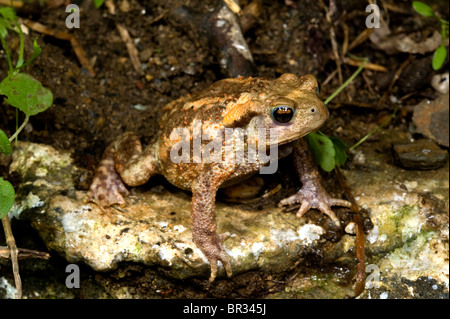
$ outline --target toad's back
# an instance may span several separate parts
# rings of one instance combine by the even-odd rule
[[[181,188],[191,189],[191,182],[197,178],[198,174],[211,169],[212,164],[193,158],[195,151],[199,149],[201,155],[204,147],[217,137],[224,137],[224,127],[246,129],[264,128],[269,129],[275,128],[278,133],[277,144],[281,145],[296,140],[312,130],[317,128],[324,122],[328,115],[326,108],[318,98],[315,91],[318,82],[311,76],[298,77],[292,74],[286,74],[275,80],[249,77],[245,78],[225,79],[217,82],[208,88],[194,94],[182,97],[168,104],[163,108],[163,112],[160,122],[160,132],[156,152],[161,174],[165,176],[171,183]],[[245,165],[239,164],[230,179],[235,179],[240,176],[251,174],[259,169],[262,163],[246,163]],[[274,115],[274,109],[287,114],[280,114],[287,122],[278,122]],[[224,164],[233,165],[229,160],[223,158]],[[174,148],[182,151],[186,157],[178,152],[174,153]],[[180,149],[180,142],[185,144]],[[194,140],[201,141],[196,145]],[[258,139],[253,134],[251,138]]]

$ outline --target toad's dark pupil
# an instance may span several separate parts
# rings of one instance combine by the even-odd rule
[[[274,120],[280,123],[286,123],[290,122],[293,117],[294,114],[294,110],[290,107],[286,106],[278,106],[273,109],[272,113]]]

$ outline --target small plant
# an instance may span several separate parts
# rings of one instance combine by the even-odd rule
[[[336,137],[329,137],[319,131],[318,132],[314,132],[307,135],[306,138],[312,154],[315,160],[322,169],[327,172],[331,172],[336,166],[340,166],[344,164],[347,160],[346,147],[345,143],[340,139]]]
[[[441,37],[442,39],[441,44],[436,50],[433,55],[432,62],[432,66],[434,70],[439,70],[443,65],[447,56],[447,50],[445,46],[445,42],[448,37],[449,33],[449,22],[445,20],[438,17],[432,9],[431,7],[424,3],[419,1],[414,1],[412,4],[413,9],[418,13],[426,17],[430,17],[436,19],[440,22],[441,26]]]
[[[339,167],[346,163],[348,157],[346,151],[346,145],[342,140],[336,137],[330,137],[319,131],[315,132],[311,132],[305,137],[307,141],[313,156],[317,164],[326,172],[331,172],[336,166]],[[343,90],[363,69],[368,60],[367,58],[361,59],[352,55],[353,59],[361,60],[362,62],[358,69],[337,89],[324,101],[325,106],[327,104]]]
[[[310,133],[304,138],[306,138],[312,154],[317,164],[326,172],[331,172],[336,166],[339,167],[346,163],[348,157],[346,151],[346,145],[342,140],[336,137],[330,137],[319,131]],[[355,59],[363,60],[361,64],[357,70],[334,92],[323,102],[327,104],[337,95],[361,72],[368,60],[366,58],[362,59],[352,56]],[[362,138],[355,144],[349,148],[350,153],[371,136],[379,131],[383,127],[385,126],[395,117],[398,107],[396,107],[393,113],[382,123]]]
[[[6,97],[5,101],[20,110],[25,114],[25,119],[20,127],[16,127],[16,131],[9,139],[4,132],[0,129],[0,152],[9,155],[12,151],[11,143],[28,123],[29,117],[37,114],[49,108],[53,102],[53,97],[51,92],[29,74],[21,72],[23,68],[33,62],[39,55],[43,51],[34,39],[32,56],[28,60],[24,61],[24,35],[18,21],[14,10],[9,7],[0,7],[0,40],[6,55],[9,69],[8,74],[0,83],[0,94]],[[0,219],[4,217],[13,206],[15,195],[14,189],[10,183],[0,178]],[[19,35],[19,50],[17,60],[15,66],[13,63],[11,52],[7,44],[6,38],[10,30]]]
[[[104,0],[94,0],[94,4],[96,8],[98,8],[106,1]]]

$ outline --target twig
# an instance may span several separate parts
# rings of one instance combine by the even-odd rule
[[[138,55],[138,51],[131,38],[127,29],[122,25],[116,22],[116,26],[122,39],[125,44],[133,67],[138,74],[142,76],[143,72],[140,61]]]
[[[3,5],[7,6],[11,6],[11,5],[16,8],[20,8],[23,7],[24,4],[23,1],[18,1],[4,0],[0,0],[0,4]]]
[[[348,51],[350,51],[359,45],[367,40],[370,36],[373,31],[373,29],[371,28],[367,28],[359,34],[349,45],[348,47]]]
[[[59,31],[51,29],[44,25],[37,22],[32,21],[24,19],[23,22],[26,26],[35,31],[39,32],[43,34],[49,35],[61,40],[71,41],[70,42],[75,53],[80,63],[84,68],[88,70],[90,76],[95,77],[95,72],[85,52],[77,38],[69,33],[63,31]]]
[[[413,54],[412,56],[411,54],[400,66],[395,73],[390,84],[388,88],[384,93],[383,95],[379,100],[377,104],[377,106],[380,106],[386,100],[388,96],[391,92],[394,85],[400,76],[403,71],[406,67],[414,58]]]
[[[384,73],[388,72],[388,69],[385,67],[381,65],[373,63],[367,62],[364,66],[365,69],[368,69],[373,71],[384,72]],[[362,63],[362,61],[349,58],[344,58],[343,61],[346,64],[353,66],[359,67]]]
[[[332,78],[334,78],[337,72],[336,68],[335,70],[333,70],[321,84],[324,87],[330,82]]]
[[[115,15],[116,13],[115,9],[115,5],[113,1],[111,0],[106,0],[105,5],[108,11],[111,15]]]
[[[372,95],[374,96],[376,94],[372,87],[371,83],[367,76],[365,72],[362,72],[361,74],[363,78],[366,83],[366,85],[368,89],[371,94]]]
[[[18,259],[35,258],[44,259],[48,259],[50,258],[50,254],[46,252],[43,252],[29,249],[19,248],[18,249]],[[0,258],[9,259],[11,254],[11,250],[6,246],[0,246]]]
[[[364,69],[372,70],[373,71],[386,73],[389,69],[382,65],[369,62],[368,62],[364,65]],[[345,57],[342,60],[342,62],[348,65],[359,67],[362,63],[361,59],[357,59]],[[349,56],[353,56],[352,54],[348,53]],[[333,60],[336,58],[332,57],[330,58]],[[338,71],[336,70],[335,69],[336,72],[333,73],[335,73]]]
[[[322,0],[319,2],[325,11],[325,13],[326,19],[329,25],[330,38],[332,47],[332,51],[334,56],[338,72],[339,82],[341,86],[343,82],[343,79],[341,67],[341,58],[338,52],[338,46],[334,29],[330,14],[328,9]],[[330,7],[331,5],[331,0],[330,2]]]
[[[344,34],[344,39],[341,50],[341,56],[344,57],[348,51],[349,43],[349,27],[347,26],[348,25],[344,23],[343,22],[342,27]]]
[[[19,272],[18,255],[18,251],[12,231],[10,221],[8,215],[7,215],[2,218],[3,228],[5,232],[6,242],[10,250],[10,254],[11,258],[14,277],[15,281],[15,285],[17,290],[17,298],[20,299],[22,298],[22,285],[20,276]]]
[[[337,166],[335,170],[341,188],[352,205],[350,209],[353,215],[353,220],[356,225],[356,257],[358,261],[356,269],[355,298],[361,294],[364,290],[365,286],[365,236],[361,218],[359,208],[353,196],[351,191],[344,178],[339,168]]]
[[[235,0],[224,0],[224,2],[228,7],[234,14],[239,15],[241,11],[241,9],[238,3],[235,2]]]
[[[119,23],[115,22],[116,27],[122,40],[125,44],[132,64],[134,69],[139,75],[143,75],[143,69],[142,71],[141,63],[138,56],[138,51],[126,27]],[[106,6],[109,14],[114,15],[116,14],[115,6],[113,1],[106,1]]]

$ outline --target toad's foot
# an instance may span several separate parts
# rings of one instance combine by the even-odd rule
[[[228,277],[232,277],[232,269],[230,259],[223,246],[222,242],[229,238],[230,234],[228,232],[221,234],[199,234],[194,232],[194,242],[204,254],[210,263],[211,271],[209,282],[213,282],[217,276],[218,268],[218,261],[220,261],[225,269]]]
[[[107,149],[97,169],[91,185],[84,202],[94,202],[103,210],[107,209],[112,205],[116,204],[124,206],[125,202],[123,195],[127,195],[128,191],[114,167],[114,161],[112,157],[111,150]]]
[[[297,193],[291,196],[280,201],[279,207],[287,205],[291,205],[301,203],[300,209],[298,211],[296,215],[299,217],[303,216],[306,212],[312,208],[317,209],[331,218],[337,227],[341,226],[339,220],[335,214],[331,209],[331,206],[336,206],[351,207],[351,203],[345,200],[332,198],[327,192],[321,185],[304,185]]]

